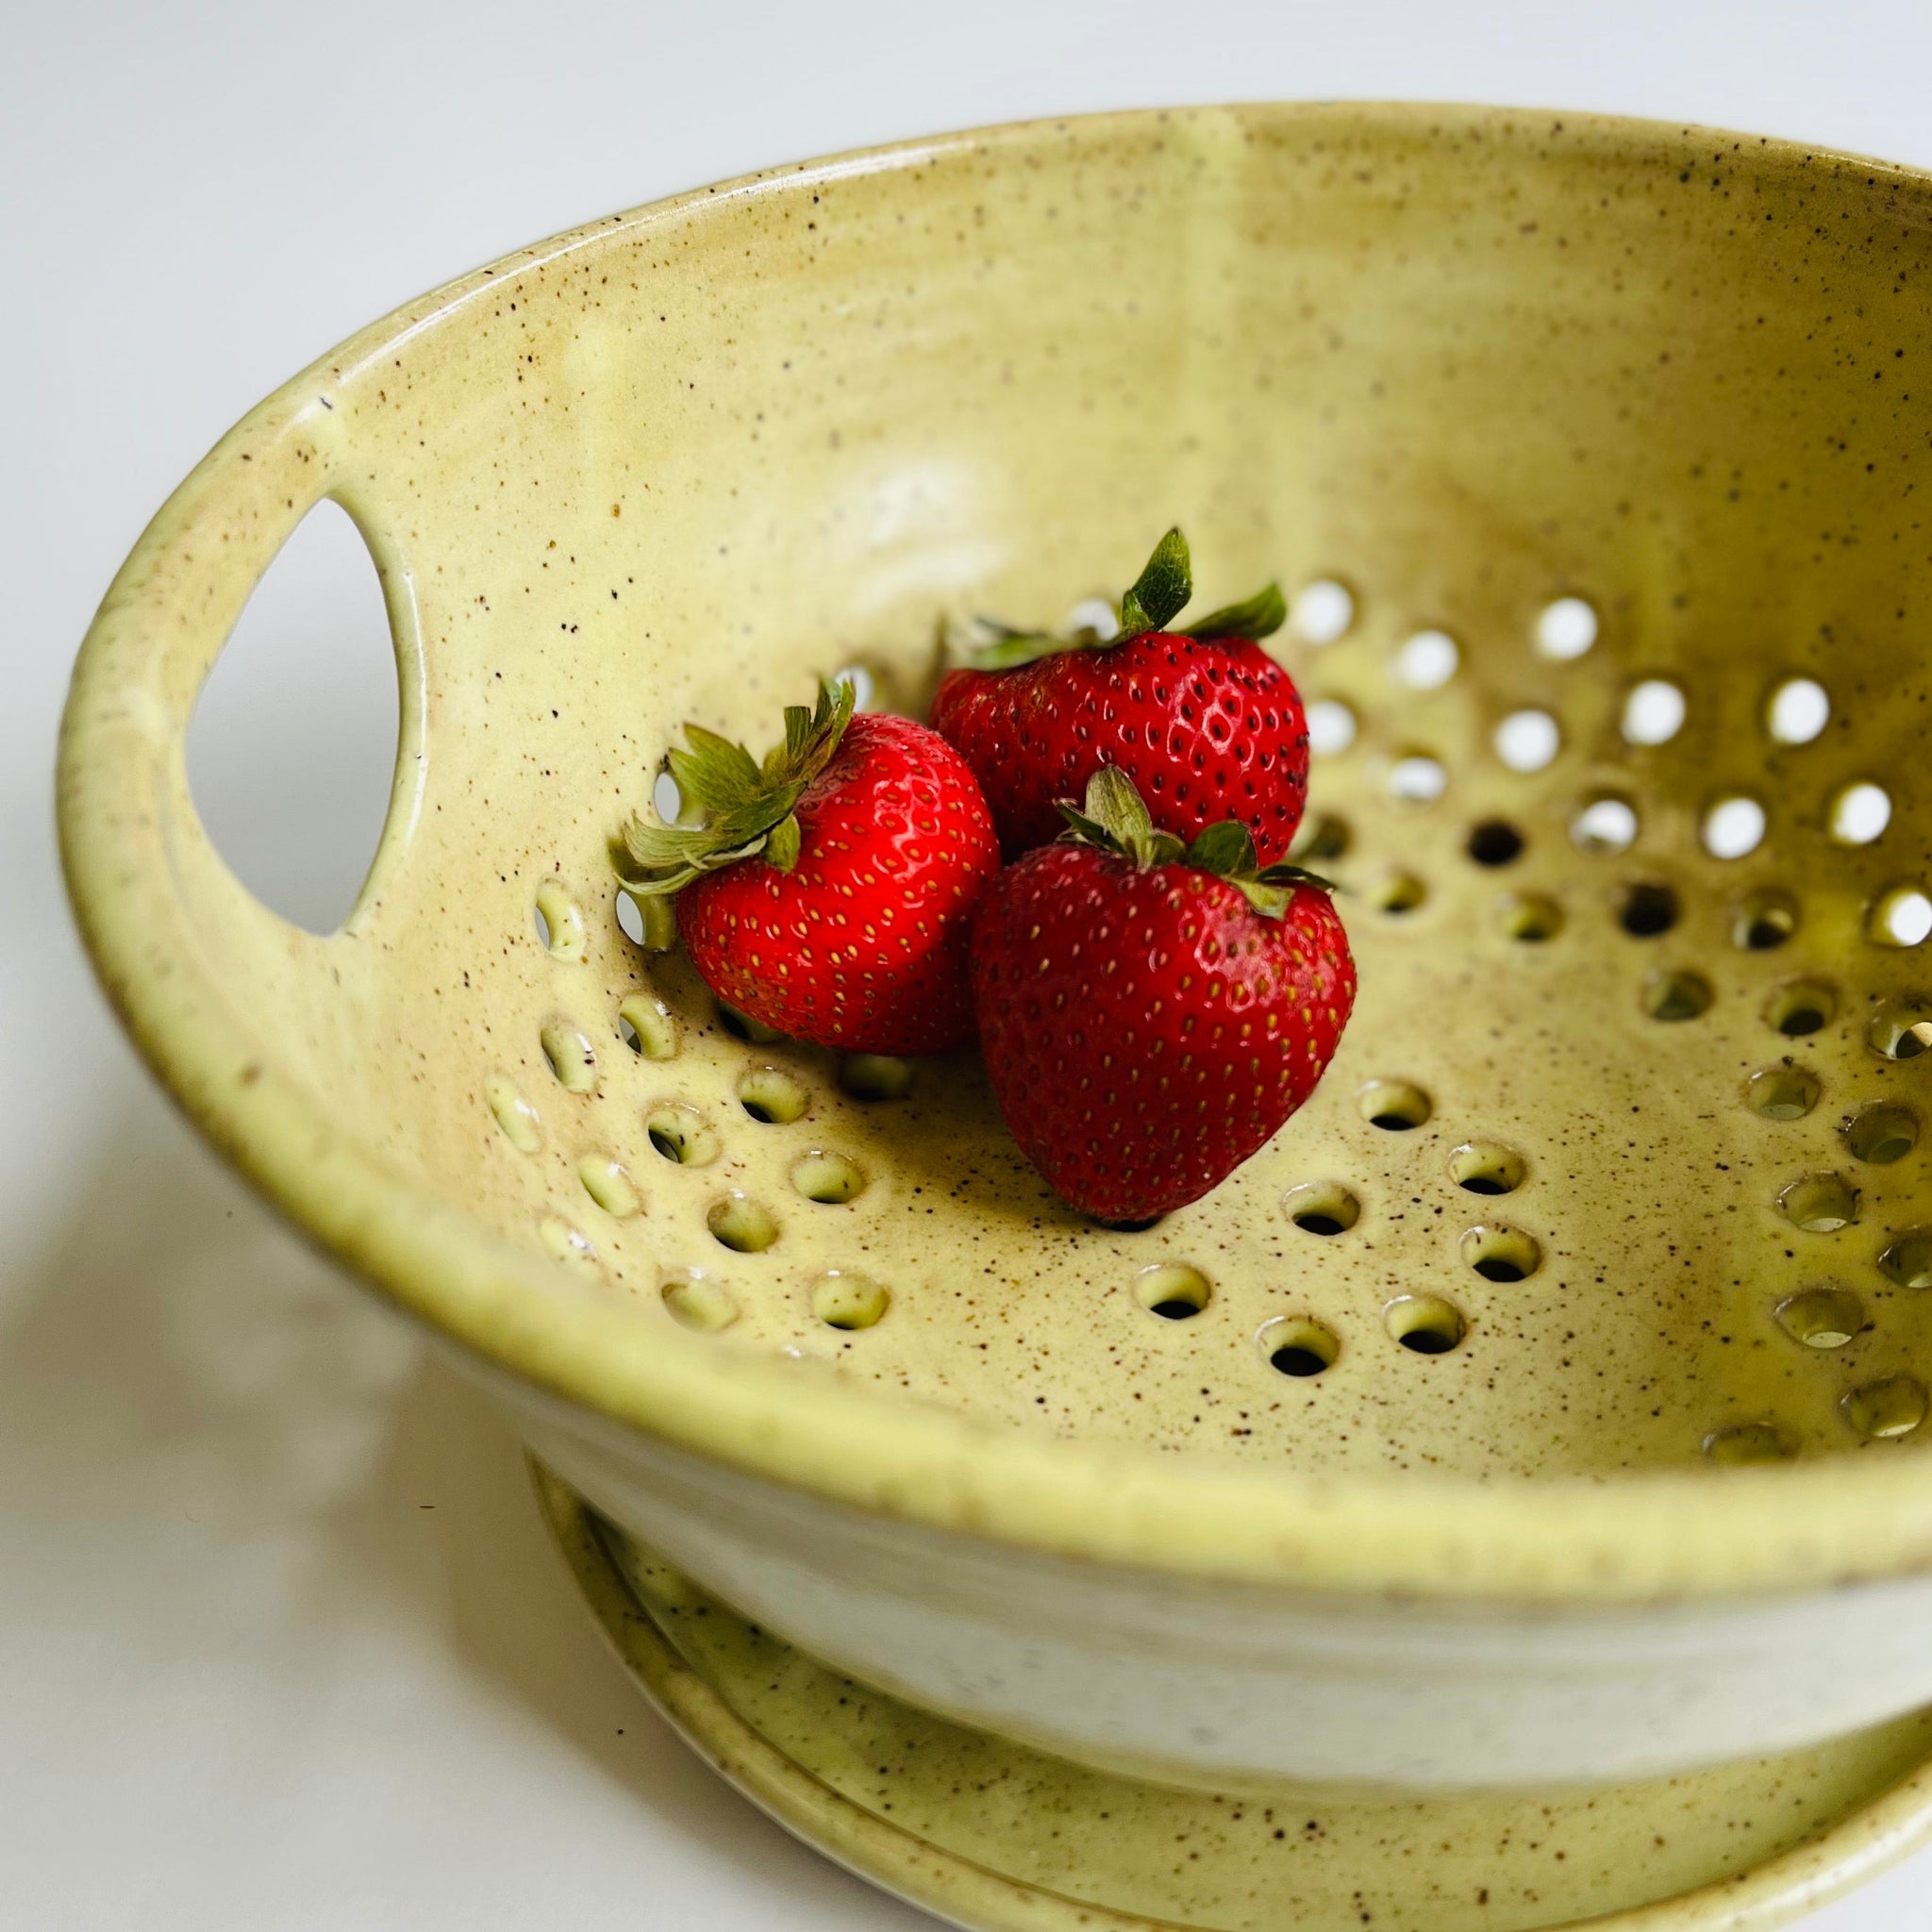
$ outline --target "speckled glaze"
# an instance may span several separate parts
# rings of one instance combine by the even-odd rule
[[[794,1652],[585,1509],[568,1489],[539,1469],[538,1491],[561,1549],[614,1650],[658,1707],[715,1768],[788,1827],[900,1896],[976,1932],[1546,1932],[1585,1923],[1596,1932],[1764,1932],[1821,1905],[1924,1840],[1932,1812],[1932,1719],[1923,1712],[1810,1750],[1664,1780],[1553,1793],[1474,1793],[1432,1797],[1307,1783],[1252,1794],[1183,1792],[1091,1770],[935,1718]]]
[[[314,1239],[448,1340],[578,1490],[705,1585],[819,1657],[989,1729],[1199,1785],[1312,1774],[1438,1785],[1628,1776],[1808,1743],[1932,1702],[1932,1474],[1920,1457],[1932,1342],[1932,1196],[1919,1139],[1932,1070],[1927,951],[1872,936],[1932,872],[1922,474],[1932,418],[1932,182],[1902,169],[1701,130],[1455,108],[1261,108],[1118,116],[968,134],[774,173],[619,216],[512,257],[377,324],[252,412],[166,505],[109,591],[76,670],[59,767],[63,854],[87,942],[135,1040],[206,1133]],[[1335,1068],[1289,1130],[1213,1194],[1141,1234],[1101,1230],[1057,1206],[1005,1136],[972,1058],[871,1068],[730,1031],[685,966],[621,931],[606,847],[684,719],[758,741],[818,674],[862,665],[882,706],[917,712],[935,684],[935,616],[1051,610],[1105,587],[1171,522],[1189,529],[1204,600],[1325,581],[1277,646],[1309,700],[1318,750],[1301,853],[1340,880],[1362,994]],[[324,495],[355,516],[385,583],[404,695],[391,822],[356,912],[330,937],[295,932],[247,896],[206,841],[188,792],[181,743],[199,684],[279,543]],[[1773,733],[1774,693],[1808,676],[1829,692],[1829,724],[1802,744]],[[1709,814],[1735,795],[1765,816],[1748,856],[1707,850]],[[1199,1309],[1167,1321],[1142,1294],[1149,1269],[1191,1270]],[[1840,799],[1857,782],[1889,794],[1883,835],[1851,844]],[[1328,1338],[1320,1374],[1278,1373],[1280,1323]],[[1625,708],[1659,680],[1685,701],[1667,741]],[[1455,675],[1414,675],[1416,632],[1454,639]],[[1588,636],[1543,618],[1564,597],[1595,612]]]

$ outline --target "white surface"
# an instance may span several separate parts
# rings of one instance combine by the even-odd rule
[[[213,1166],[143,1084],[89,986],[58,898],[46,804],[53,733],[68,661],[94,604],[147,514],[235,415],[349,330],[437,280],[577,220],[765,162],[980,120],[1162,100],[1346,94],[1518,101],[1691,118],[1932,163],[1932,14],[1917,2],[1598,5],[1044,5],[580,6],[357,4],[329,7],[10,7],[0,23],[4,369],[5,706],[0,706],[0,866],[12,915],[0,927],[0,1925],[26,1927],[515,1927],[901,1928],[925,1924],[795,1847],[682,1757],[603,1655],[538,1530],[513,1445],[477,1398],[424,1361],[415,1341],[325,1274]],[[196,777],[212,820],[291,911],[338,910],[374,835],[365,744],[384,715],[370,583],[334,573],[319,537],[312,581],[269,593],[279,615],[197,743]],[[1932,1856],[1812,1921],[1807,1932],[1921,1932],[1932,1908]]]

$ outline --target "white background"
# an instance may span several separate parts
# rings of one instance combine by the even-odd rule
[[[497,5],[56,5],[0,3],[0,1912],[5,1927],[494,1928],[900,1928],[928,1924],[799,1849],[688,1759],[608,1661],[537,1526],[516,1447],[494,1418],[380,1311],[327,1274],[218,1169],[145,1084],[94,994],[61,904],[50,833],[50,760],[64,676],[95,602],[149,513],[232,418],[338,339],[434,282],[579,220],[772,161],[977,122],[1114,106],[1278,96],[1403,96],[1601,108],[1779,133],[1932,165],[1932,10],[1917,0],[1706,4],[1088,4]],[[393,713],[373,580],[341,533],[316,525],[276,569],[217,677],[193,743],[196,792],[225,850],[285,910],[326,924],[351,896],[379,819]],[[1923,1932],[1932,1909],[1932,1854],[1812,1922],[1811,1932]]]

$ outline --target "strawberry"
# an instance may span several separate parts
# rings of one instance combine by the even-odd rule
[[[667,762],[684,803],[677,827],[631,819],[625,827],[619,874],[636,892],[676,892],[677,927],[694,968],[718,998],[756,1023],[814,1044],[889,1055],[938,1052],[959,1043],[973,1032],[966,953],[971,910],[1000,859],[991,817],[969,767],[946,742],[920,723],[883,713],[855,715],[852,686],[822,684],[816,708],[786,708],[786,738],[758,764],[742,746],[689,724],[689,749],[671,751]]]
[[[1164,536],[1137,583],[1122,598],[1114,635],[1089,629],[1065,638],[992,626],[999,634],[971,663],[946,674],[931,708],[931,723],[958,748],[979,777],[1008,858],[1055,839],[1062,828],[1056,801],[1075,796],[1099,763],[1112,763],[1133,779],[1158,828],[1186,840],[1225,818],[1247,827],[1263,865],[1285,858],[1305,808],[1308,758],[1306,714],[1293,681],[1257,643],[1285,622],[1285,606],[1277,586],[1172,632],[1166,628],[1191,596],[1189,552],[1177,528]]]
[[[1154,827],[1145,806],[1124,774],[1105,766],[1087,787],[1084,812],[1064,808],[1070,838],[1034,851],[1006,870],[982,897],[973,924],[973,991],[987,1073],[1003,1115],[1024,1152],[1066,1202],[1114,1224],[1141,1224],[1204,1195],[1267,1141],[1309,1096],[1333,1055],[1356,997],[1356,974],[1343,928],[1321,882],[1292,867],[1258,868],[1247,830],[1230,821],[1208,828],[1189,846]]]

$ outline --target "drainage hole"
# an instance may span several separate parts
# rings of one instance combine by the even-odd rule
[[[1642,996],[1644,1010],[1654,1019],[1668,1023],[1679,1023],[1695,1019],[1708,1010],[1714,997],[1712,987],[1701,974],[1686,970],[1654,973],[1645,981]]]
[[[664,1158],[682,1165],[704,1166],[715,1159],[720,1150],[719,1139],[692,1109],[681,1106],[668,1105],[656,1108],[645,1118],[646,1132],[653,1147]]]
[[[904,1098],[911,1089],[914,1072],[906,1060],[891,1057],[869,1054],[854,1054],[846,1057],[841,1065],[840,1085],[849,1096],[866,1102],[885,1102]]]
[[[1821,1031],[1837,1014],[1837,996],[1834,989],[1823,982],[1801,979],[1775,990],[1766,1008],[1764,1017],[1778,1032],[1792,1038],[1806,1037]]]
[[[1491,868],[1497,868],[1513,862],[1524,852],[1525,841],[1520,830],[1505,820],[1490,820],[1479,823],[1471,829],[1465,848],[1474,863]]]
[[[1795,1120],[1809,1114],[1820,1097],[1823,1086],[1816,1074],[1801,1066],[1781,1066],[1762,1070],[1752,1076],[1747,1089],[1750,1107],[1763,1119],[1783,1121]]]
[[[1341,1348],[1336,1335],[1324,1324],[1307,1318],[1287,1317],[1266,1323],[1258,1332],[1256,1340],[1266,1361],[1277,1373],[1293,1378],[1307,1378],[1321,1374],[1337,1361]]]
[[[828,1270],[819,1276],[812,1287],[811,1304],[814,1316],[824,1324],[839,1330],[855,1331],[875,1325],[885,1314],[891,1301],[888,1289],[866,1274],[852,1270]]]
[[[1915,1058],[1932,1048],[1932,1021],[1914,1010],[1885,1009],[1874,1018],[1867,1029],[1868,1043],[1883,1058],[1902,1061]]]
[[[720,1000],[715,1004],[718,1019],[724,1031],[742,1041],[755,1044],[774,1044],[786,1037],[781,1033]]]
[[[1331,863],[1346,856],[1352,845],[1352,833],[1347,822],[1333,814],[1316,813],[1305,818],[1291,846],[1290,856],[1296,861],[1313,864]]]
[[[1384,1308],[1384,1322],[1389,1333],[1402,1346],[1418,1355],[1432,1356],[1449,1353],[1458,1346],[1467,1333],[1467,1321],[1453,1304],[1433,1295],[1404,1295],[1391,1300]]]
[[[1310,1182],[1292,1189],[1284,1197],[1283,1206],[1293,1224],[1307,1233],[1323,1237],[1335,1237],[1356,1226],[1360,1211],[1357,1197],[1339,1184],[1330,1182]]]
[[[1778,1208],[1787,1220],[1803,1231],[1824,1234],[1840,1231],[1857,1218],[1858,1191],[1838,1174],[1821,1173],[1805,1175],[1788,1184],[1777,1196]]]
[[[762,1124],[788,1124],[800,1118],[808,1109],[810,1096],[808,1088],[781,1069],[767,1067],[749,1071],[738,1081],[737,1095],[741,1106],[749,1117]]]
[[[1407,914],[1423,905],[1426,897],[1426,886],[1416,874],[1405,872],[1387,874],[1372,887],[1368,896],[1376,909],[1394,916]]]
[[[854,1163],[841,1155],[815,1149],[795,1161],[790,1175],[792,1186],[805,1198],[822,1205],[843,1205],[855,1199],[865,1189],[865,1176]]]
[[[1914,1432],[1925,1419],[1928,1402],[1925,1387],[1914,1377],[1902,1374],[1867,1384],[1847,1393],[1841,1404],[1842,1414],[1855,1432],[1869,1441],[1895,1440]]]
[[[1657,883],[1638,883],[1627,887],[1617,914],[1623,930],[1633,937],[1645,938],[1655,937],[1670,931],[1678,922],[1680,910],[1677,895],[1670,886]]]
[[[1789,1459],[1795,1450],[1785,1431],[1770,1422],[1750,1422],[1716,1430],[1706,1438],[1703,1446],[1706,1457],[1718,1466],[1736,1466]]]
[[[1206,1276],[1198,1270],[1185,1263],[1171,1262],[1155,1264],[1140,1271],[1134,1279],[1135,1293],[1141,1307],[1169,1321],[1190,1320],[1207,1307],[1211,1298],[1211,1288]]]
[[[1797,905],[1789,894],[1767,889],[1748,895],[1735,907],[1732,921],[1732,942],[1741,950],[1765,951],[1780,948],[1795,932],[1799,924]]]
[[[1501,1195],[1512,1192],[1522,1186],[1526,1174],[1526,1164],[1521,1154],[1496,1143],[1468,1143],[1456,1149],[1450,1158],[1451,1178],[1463,1190],[1480,1195]]]
[[[759,1203],[736,1191],[714,1202],[706,1214],[706,1225],[715,1240],[736,1253],[759,1253],[771,1247],[779,1237],[779,1224]]]
[[[1799,1291],[1779,1303],[1774,1312],[1780,1326],[1794,1340],[1815,1350],[1829,1351],[1846,1346],[1864,1327],[1863,1306],[1856,1295],[1838,1288],[1815,1287]]]
[[[1469,1229],[1461,1238],[1459,1245],[1464,1261],[1477,1274],[1490,1281],[1499,1283],[1517,1283],[1536,1273],[1542,1263],[1542,1253],[1539,1242],[1533,1237],[1514,1227],[1488,1225]]]
[[[1919,1124],[1917,1116],[1907,1107],[1893,1104],[1878,1104],[1865,1108],[1848,1122],[1843,1130],[1844,1142],[1856,1159],[1874,1165],[1888,1165],[1904,1158],[1915,1149]]]
[[[730,1325],[740,1317],[737,1304],[727,1290],[722,1285],[694,1272],[667,1277],[662,1286],[661,1296],[668,1312],[684,1326],[701,1332],[717,1332]]]
[[[1396,1080],[1374,1080],[1364,1087],[1357,1097],[1361,1117],[1381,1130],[1395,1132],[1413,1130],[1427,1123],[1433,1109],[1427,1093],[1410,1082]]]
[[[1509,893],[1498,901],[1498,913],[1505,935],[1519,942],[1536,944],[1546,942],[1561,931],[1564,922],[1564,911],[1556,901],[1544,895],[1533,893]]]
[[[1884,1275],[1898,1286],[1916,1291],[1932,1289],[1932,1229],[1922,1228],[1905,1233],[1892,1241],[1879,1256],[1877,1265]]]

